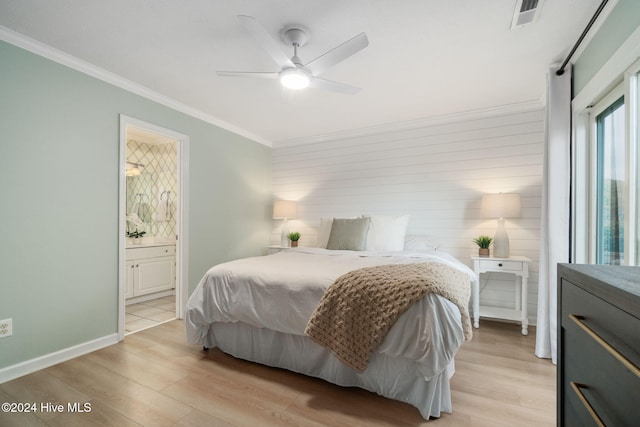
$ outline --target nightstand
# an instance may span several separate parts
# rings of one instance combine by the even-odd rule
[[[474,272],[479,276],[483,273],[497,272],[514,274],[515,278],[515,308],[513,309],[483,306],[485,307],[480,307],[479,300],[479,280],[474,282],[472,291],[474,327],[479,328],[479,316],[494,318],[517,321],[521,322],[522,335],[528,335],[527,290],[530,259],[520,256],[514,256],[506,258],[471,256]]]

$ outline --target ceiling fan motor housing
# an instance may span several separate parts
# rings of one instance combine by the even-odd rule
[[[300,47],[305,45],[310,39],[309,33],[298,26],[284,28],[282,34],[282,38],[289,46],[293,46]]]

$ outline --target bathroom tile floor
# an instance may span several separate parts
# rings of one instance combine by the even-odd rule
[[[155,326],[170,320],[175,319],[175,295],[167,296],[126,306],[125,325],[125,334],[129,334],[135,332]]]

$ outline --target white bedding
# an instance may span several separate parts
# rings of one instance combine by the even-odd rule
[[[474,273],[467,267],[449,255],[435,251],[427,252],[396,252],[386,253],[325,250],[317,248],[297,248],[271,255],[237,260],[218,265],[210,269],[201,280],[188,302],[185,325],[189,342],[215,348],[215,335],[209,333],[210,326],[217,323],[239,323],[291,335],[304,336],[304,331],[310,317],[325,291],[338,277],[352,270],[376,265],[432,261],[445,263],[469,274],[470,282],[475,279]],[[427,380],[443,372],[450,363],[464,339],[459,310],[453,303],[437,295],[429,294],[405,312],[391,329],[377,352],[391,358],[403,358],[413,362],[423,377]]]

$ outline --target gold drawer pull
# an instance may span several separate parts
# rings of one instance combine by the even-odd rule
[[[580,389],[583,388],[589,388],[585,385],[576,383],[572,381],[570,384],[575,393],[577,394],[581,401],[592,417],[593,419],[599,427],[606,427],[605,425],[594,409],[590,404]]]
[[[588,326],[583,322],[584,317],[578,315],[570,314],[569,317],[574,322],[597,342],[608,352],[622,363],[626,367],[640,379],[640,369],[623,355],[598,335]]]

